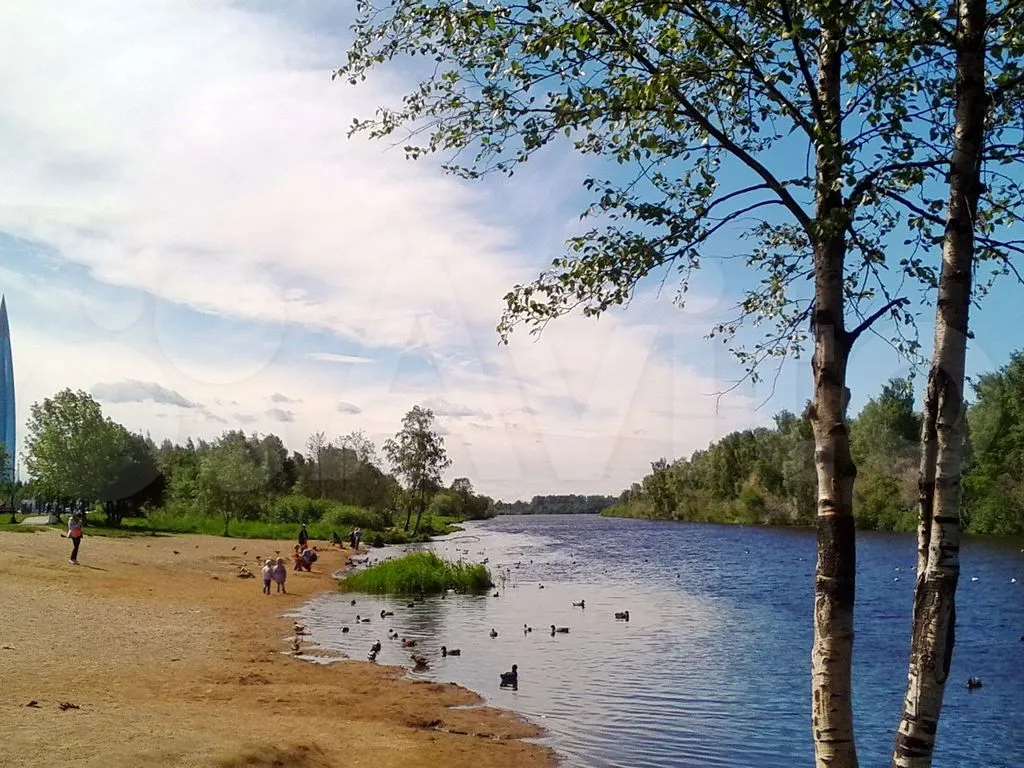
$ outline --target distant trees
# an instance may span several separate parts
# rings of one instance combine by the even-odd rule
[[[562,495],[536,495],[528,502],[520,501],[505,503],[500,501],[495,504],[496,514],[597,514],[614,505],[617,499],[612,496],[592,495],[564,494]]]
[[[965,491],[964,509],[968,529],[1000,534],[1024,535],[1024,352],[1016,352],[1009,363],[997,371],[980,376],[975,385],[976,401],[967,413],[970,439],[968,467],[964,483]]]
[[[775,417],[775,427],[733,432],[687,458],[671,461],[660,459],[652,464],[652,472],[624,492],[610,514],[676,520],[813,526],[815,515],[814,447],[808,421],[785,410]],[[968,409],[970,445],[965,474],[965,528],[974,533],[1024,534],[1024,353],[1019,352],[1000,370],[980,376],[975,385],[976,401]],[[911,531],[917,526],[919,433],[922,415],[915,411],[912,381],[895,377],[851,419],[851,448],[859,469],[855,491],[857,527],[870,530]]]
[[[259,509],[261,497],[267,483],[267,472],[254,461],[245,445],[233,441],[227,436],[201,457],[199,468],[198,483],[199,496],[207,509],[219,510],[224,522],[224,535],[228,536],[230,520],[244,516],[248,511]]]
[[[443,438],[434,428],[434,415],[432,411],[415,405],[403,418],[402,429],[384,444],[384,451],[395,473],[403,480],[408,497],[405,530],[408,530],[412,511],[416,510],[416,522],[413,532],[417,531],[431,494],[439,487],[442,473],[451,463],[446,451]]]

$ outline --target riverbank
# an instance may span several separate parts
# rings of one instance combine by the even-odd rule
[[[536,728],[511,714],[487,707],[461,708],[481,701],[475,693],[452,685],[408,681],[401,670],[354,661],[316,667],[287,655],[291,623],[280,616],[335,585],[329,574],[343,566],[344,554],[326,550],[312,574],[289,572],[288,596],[263,596],[257,579],[237,579],[238,566],[243,562],[256,573],[256,556],[288,555],[289,543],[199,536],[86,537],[78,567],[67,564],[68,543],[52,531],[27,534],[0,533],[0,677],[5,683],[0,705],[0,762],[26,767],[72,764],[86,766],[290,766],[313,768],[340,766],[470,766],[474,768],[554,765],[550,751],[521,739],[539,735]],[[78,708],[60,709],[65,701]]]

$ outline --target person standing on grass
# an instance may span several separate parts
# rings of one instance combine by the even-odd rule
[[[306,525],[305,523],[302,523],[298,537],[299,551],[303,551],[307,548],[309,537]]]
[[[71,539],[72,543],[72,552],[69,560],[69,564],[78,565],[77,557],[83,533],[83,522],[81,513],[76,512],[68,519],[68,525],[67,538]]]

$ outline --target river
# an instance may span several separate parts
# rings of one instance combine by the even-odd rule
[[[517,711],[543,727],[566,765],[582,768],[720,766],[782,768],[813,764],[809,706],[811,625],[815,539],[812,531],[609,519],[592,516],[521,516],[467,524],[465,531],[429,545],[451,559],[488,560],[500,595],[431,597],[410,608],[407,600],[335,594],[314,599],[299,612],[317,644],[362,660],[375,639],[384,643],[378,663],[410,665],[409,652],[386,637],[389,628],[418,641],[416,651],[433,659],[431,670],[415,677],[457,682],[482,694],[490,704]],[[935,767],[1023,768],[1024,759],[1024,557],[1021,540],[967,538],[963,545],[956,648],[939,734]],[[904,693],[914,581],[915,542],[912,536],[859,533],[855,667],[855,706],[861,766],[887,766]],[[516,663],[519,670],[519,690],[500,689],[498,674]],[[985,687],[969,692],[964,684],[969,676],[981,677]],[[461,649],[462,656],[440,658],[440,645]],[[569,634],[550,635],[550,624],[570,627]],[[613,612],[629,610],[630,622],[616,621]],[[399,554],[392,549],[373,551],[374,558]],[[355,624],[355,614],[372,617],[371,624]],[[395,617],[381,620],[380,610],[394,611]]]

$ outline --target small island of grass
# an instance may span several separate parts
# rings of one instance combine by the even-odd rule
[[[342,582],[342,589],[376,594],[438,594],[449,589],[467,593],[486,591],[492,586],[491,574],[485,565],[447,561],[430,552],[418,552],[397,559],[384,562],[349,576]]]

